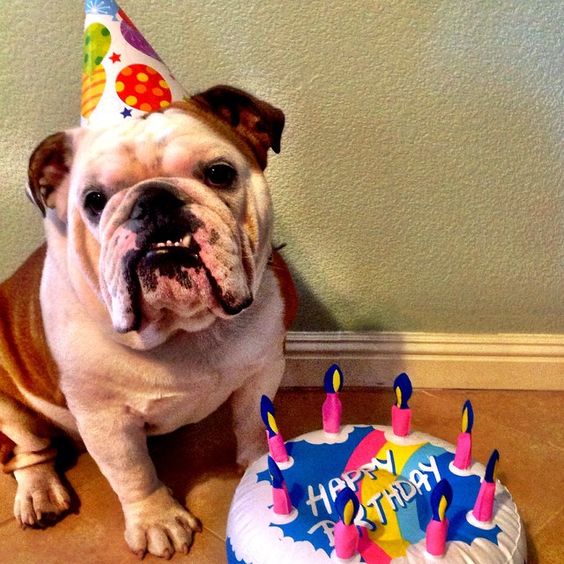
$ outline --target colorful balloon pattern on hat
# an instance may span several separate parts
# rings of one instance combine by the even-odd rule
[[[116,91],[121,100],[127,105],[145,112],[159,109],[168,106],[171,101],[171,93],[167,82],[156,70],[147,65],[136,64],[125,67],[118,75],[116,82]]]
[[[92,23],[86,29],[84,33],[82,89],[81,116],[87,118],[97,106],[103,94],[106,83],[106,73],[104,68],[101,64],[109,49],[111,44],[111,34],[107,27],[100,23]]]
[[[161,59],[157,53],[145,38],[139,31],[127,15],[120,9],[118,13],[122,19],[120,27],[124,39],[132,46],[148,56],[161,61]]]
[[[126,118],[139,116],[146,112],[161,109],[168,106],[174,100],[182,100],[186,95],[185,90],[174,78],[154,49],[138,30],[132,21],[114,0],[85,0],[86,18],[84,40],[81,117],[83,124],[89,127],[111,125],[120,123]]]

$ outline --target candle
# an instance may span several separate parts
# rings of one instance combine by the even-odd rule
[[[488,522],[492,520],[495,495],[495,473],[497,464],[499,460],[499,453],[497,449],[492,452],[487,464],[485,473],[472,513],[476,520],[482,522]]]
[[[358,549],[359,535],[358,529],[354,524],[354,520],[358,512],[360,506],[359,501],[355,493],[348,487],[344,487],[338,494],[335,500],[335,507],[339,517],[334,529],[334,537],[335,551],[338,558],[346,560],[356,555]]]
[[[287,462],[289,459],[284,442],[283,438],[278,429],[274,415],[276,415],[272,401],[264,394],[261,399],[261,417],[266,427],[266,431],[270,454],[276,462]]]
[[[434,556],[444,556],[446,549],[446,542],[448,531],[448,520],[446,517],[446,512],[452,501],[453,492],[449,482],[445,479],[441,479],[437,484],[433,490],[430,498],[432,513],[432,517],[426,529],[426,549],[428,553]]]
[[[274,513],[281,515],[289,515],[292,511],[292,504],[286,484],[280,469],[272,457],[268,455],[268,467],[272,486],[273,504]]]
[[[392,428],[395,435],[400,436],[404,436],[408,435],[410,431],[411,415],[411,410],[408,405],[408,401],[412,394],[412,384],[407,374],[403,373],[396,377],[393,386],[396,397],[396,401],[392,408]]]
[[[474,419],[473,409],[470,400],[467,400],[464,404],[462,412],[462,432],[458,434],[455,456],[453,465],[462,470],[466,470],[471,465],[472,451],[472,435],[471,435]]]
[[[342,409],[342,405],[338,395],[342,388],[344,379],[342,371],[337,364],[333,364],[326,372],[324,380],[324,387],[326,394],[326,398],[323,404],[322,409],[323,428],[326,433],[334,434],[338,434],[340,429]]]

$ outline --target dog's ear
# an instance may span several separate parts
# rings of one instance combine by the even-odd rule
[[[45,216],[46,208],[57,208],[59,215],[62,215],[63,207],[66,211],[66,182],[71,166],[73,154],[73,146],[71,137],[68,132],[58,132],[44,139],[34,150],[29,160],[27,193],[33,203],[37,205],[41,212]]]
[[[282,133],[285,121],[284,113],[279,109],[241,90],[228,86],[220,85],[211,88],[192,97],[193,101],[213,113],[230,126],[243,138],[252,149],[261,167],[266,169],[268,148],[272,148],[274,152],[279,153]]]

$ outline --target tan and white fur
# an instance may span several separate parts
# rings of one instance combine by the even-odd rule
[[[183,425],[201,420],[231,398],[239,464],[248,465],[264,448],[264,432],[257,412],[261,394],[275,395],[284,370],[283,340],[295,307],[295,292],[283,260],[272,252],[272,206],[264,171],[268,149],[279,151],[284,118],[281,111],[235,88],[216,87],[169,108],[107,129],[75,129],[50,136],[36,149],[30,160],[29,194],[45,215],[46,248],[39,249],[0,289],[0,451],[6,472],[13,472],[18,484],[14,512],[22,526],[40,526],[63,515],[69,508],[69,495],[54,469],[53,429],[58,428],[82,441],[119,498],[125,517],[125,539],[133,552],[169,557],[176,551],[187,552],[199,524],[158,479],[146,446],[146,435],[167,433]]]

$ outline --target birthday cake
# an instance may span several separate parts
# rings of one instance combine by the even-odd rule
[[[499,454],[495,449],[486,466],[471,460],[472,405],[468,401],[463,406],[462,427],[456,446],[428,435],[410,430],[411,413],[407,405],[412,388],[406,374],[398,377],[394,386],[398,400],[392,409],[392,427],[377,425],[340,425],[340,404],[338,393],[342,385],[342,371],[334,364],[327,373],[325,389],[328,393],[323,409],[323,430],[312,432],[284,442],[276,425],[272,403],[263,397],[262,414],[266,425],[270,452],[256,461],[249,467],[237,489],[230,510],[227,529],[227,561],[234,564],[365,562],[369,563],[442,561],[471,563],[526,562],[525,534],[516,506],[507,489],[494,477]]]

